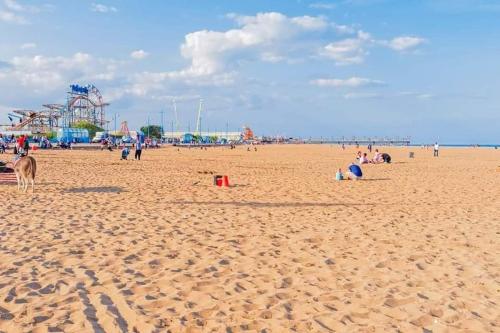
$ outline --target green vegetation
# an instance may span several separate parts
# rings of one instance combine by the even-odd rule
[[[92,138],[95,136],[96,132],[104,131],[105,130],[89,122],[85,121],[81,121],[76,123],[71,126],[74,128],[87,129],[89,133],[89,137]]]
[[[144,126],[139,129],[145,134],[143,135],[148,136],[148,132],[149,133],[149,137],[153,138],[157,138],[157,139],[161,138],[162,131],[162,127],[157,125],[149,125],[149,127],[148,126]],[[148,127],[149,128],[149,132],[148,129]]]
[[[57,135],[57,132],[56,131],[52,131],[48,133],[47,134],[46,136],[48,140],[51,140],[56,139]]]

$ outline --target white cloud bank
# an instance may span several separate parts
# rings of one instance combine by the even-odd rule
[[[30,5],[26,5],[22,4],[17,1],[13,0],[3,0],[3,5],[0,5],[0,22],[22,25],[30,23],[26,16],[30,14],[37,13],[43,10],[51,10],[53,6],[48,4],[38,6]]]
[[[198,76],[211,75],[226,70],[227,64],[230,57],[238,53],[242,57],[242,51],[248,51],[260,53],[267,59],[266,54],[274,54],[274,59],[280,56],[272,51],[277,44],[286,42],[303,33],[326,30],[328,26],[327,20],[322,17],[301,16],[297,17],[288,17],[280,13],[270,12],[272,13],[260,13],[255,16],[240,16],[232,14],[228,16],[239,25],[239,29],[232,29],[224,32],[204,30],[191,33],[185,36],[185,40],[181,47],[181,53],[184,58],[190,60],[190,66],[177,74],[185,76]]]
[[[311,84],[321,87],[328,87],[343,88],[341,87],[355,88],[367,86],[372,86],[383,85],[386,83],[382,81],[359,77],[350,77],[352,78],[342,79],[333,78],[329,79],[318,79],[310,81]]]
[[[233,84],[237,78],[242,61],[259,61],[271,63],[305,61],[316,61],[318,54],[324,58],[333,60],[337,65],[350,65],[362,63],[368,55],[371,47],[386,47],[400,52],[415,48],[425,42],[424,38],[401,36],[388,41],[380,41],[375,39],[368,33],[350,26],[338,25],[321,16],[302,16],[290,17],[275,11],[248,16],[230,14],[226,17],[234,21],[236,27],[225,31],[203,30],[193,32],[186,35],[180,47],[181,56],[186,60],[186,65],[182,69],[153,72],[135,72],[129,68],[120,67],[122,63],[112,59],[99,59],[85,53],[77,53],[68,57],[48,57],[40,55],[32,57],[16,57],[0,70],[0,83],[15,83],[40,89],[59,89],[70,82],[80,80],[113,80],[119,77],[116,99],[121,94],[128,93],[138,96],[146,96],[152,92],[165,90],[173,84],[181,83],[189,86],[210,85],[218,86]],[[347,79],[318,79],[310,82],[319,86],[348,87],[355,87],[379,85],[384,82],[358,77],[354,77]],[[327,32],[339,35],[348,34],[352,36],[324,45],[321,37]],[[116,8],[93,3],[93,10],[104,13],[117,11]],[[130,58],[140,60],[148,56],[147,52],[139,49],[129,53]],[[33,47],[27,43],[24,48]]]
[[[19,24],[20,25],[24,24],[28,24],[28,20],[24,17],[22,16],[9,11],[1,10],[0,11],[0,21],[7,23]]]
[[[84,81],[103,80],[109,81],[115,78],[115,72],[118,66],[116,61],[109,59],[102,59],[96,58],[86,53],[78,52],[71,56],[67,57],[58,56],[56,57],[49,57],[41,55],[15,57],[8,62],[8,66],[0,69],[0,83],[7,83],[9,86],[16,85],[32,89],[36,92],[59,90],[72,82]]]

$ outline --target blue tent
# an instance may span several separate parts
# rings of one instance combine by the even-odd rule
[[[57,140],[59,141],[71,143],[89,143],[90,141],[89,133],[87,129],[73,128],[60,128],[57,132]]]
[[[183,136],[182,141],[182,143],[190,143],[192,142],[194,138],[193,134],[189,133],[185,133]]]

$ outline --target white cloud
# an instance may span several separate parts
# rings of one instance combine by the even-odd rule
[[[397,51],[404,51],[415,48],[416,47],[426,42],[426,39],[418,37],[410,36],[401,36],[399,37],[393,38],[392,40],[383,42],[383,44],[384,44],[393,49]]]
[[[265,62],[274,63],[282,62],[282,61],[286,60],[286,58],[275,53],[271,52],[264,52],[263,54],[262,52],[260,59]]]
[[[417,95],[418,100],[419,99],[426,100],[431,99],[435,97],[435,95],[431,94],[424,93],[426,94],[421,94]]]
[[[337,33],[340,34],[354,34],[356,33],[356,29],[352,26],[345,25],[341,25],[334,23],[332,23],[332,26]]]
[[[348,93],[343,96],[346,99],[370,99],[379,98],[383,97],[379,94],[375,93]]]
[[[331,10],[336,8],[336,4],[330,3],[319,2],[317,3],[311,3],[309,6],[310,8],[319,9]]]
[[[116,12],[118,11],[116,7],[104,5],[105,4],[92,3],[91,6],[91,11],[102,13],[109,13]]]
[[[9,86],[21,86],[36,92],[57,90],[68,85],[72,82],[85,81],[104,80],[108,81],[114,79],[119,63],[111,59],[103,59],[95,58],[88,54],[79,52],[69,57],[49,57],[41,55],[14,57],[5,68],[0,68],[0,84],[3,83]]]
[[[51,5],[43,5],[40,7],[32,5],[24,5],[14,0],[3,0],[4,4],[7,9],[7,10],[17,12],[26,12],[37,13],[41,11],[41,9],[50,9]]]
[[[131,51],[130,57],[138,60],[146,58],[149,54],[150,53],[148,53],[141,49],[142,50],[136,50],[132,52]]]
[[[334,60],[337,65],[347,65],[363,63],[368,53],[367,49],[378,45],[381,46],[385,46],[399,52],[403,52],[411,50],[428,41],[424,38],[411,36],[404,36],[396,37],[388,41],[386,40],[375,40],[370,34],[360,30],[357,33],[356,38],[348,38],[328,44],[321,49],[320,54],[323,56]],[[346,33],[353,27],[346,27]]]
[[[27,19],[25,17],[21,16],[9,11],[0,10],[0,21],[6,22],[7,23],[20,24],[20,25],[29,23]]]
[[[21,49],[25,50],[29,49],[33,49],[37,47],[37,44],[35,43],[25,43],[21,45]]]
[[[373,41],[368,33],[361,31],[359,31],[356,38],[350,38],[331,43],[325,46],[321,52],[323,56],[333,59],[337,65],[343,65],[358,64],[363,62],[365,57],[368,53],[366,50],[366,46],[369,46]]]
[[[26,17],[27,14],[32,13],[37,13],[43,10],[50,10],[52,6],[48,5],[44,5],[40,7],[31,5],[24,5],[14,0],[3,0],[4,9],[0,9],[0,21],[8,23],[17,24],[21,25],[24,24],[29,24],[29,21]]]
[[[312,80],[310,83],[317,86],[324,87],[332,87],[339,88],[343,87],[356,88],[366,86],[384,85],[386,83],[382,81],[359,77],[353,77],[346,79],[338,79],[334,78],[330,79],[320,79]]]
[[[193,32],[185,36],[185,40],[181,47],[182,56],[191,61],[190,66],[182,72],[186,75],[195,76],[204,76],[222,72],[226,70],[231,57],[237,54],[241,57],[245,51],[250,53],[254,52],[261,53],[269,52],[274,49],[276,45],[290,40],[301,33],[324,30],[329,26],[325,18],[305,16],[291,18],[279,13],[272,12],[270,13],[260,13],[255,16],[239,16],[231,13],[229,17],[236,21],[240,28],[221,32],[205,30]]]
[[[13,0],[4,0],[4,6],[10,10],[17,11],[24,11],[27,9],[22,5]]]

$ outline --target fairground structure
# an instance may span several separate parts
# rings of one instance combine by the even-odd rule
[[[84,121],[103,128],[107,122],[105,116],[105,109],[109,104],[104,102],[103,98],[99,90],[94,85],[80,86],[73,83],[68,91],[65,104],[44,104],[42,110],[14,110],[8,115],[11,124],[6,126],[2,126],[3,132],[38,134],[46,134],[62,128],[70,128],[80,122]]]

